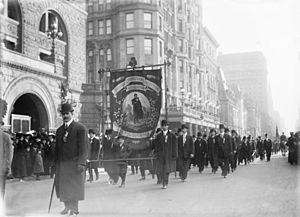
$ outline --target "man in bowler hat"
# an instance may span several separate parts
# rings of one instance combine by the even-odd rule
[[[87,160],[88,142],[88,133],[86,127],[80,123],[73,120],[73,108],[71,104],[66,103],[61,105],[61,113],[63,120],[63,125],[58,128],[56,134],[55,159],[55,186],[57,197],[63,202],[65,207],[61,214],[64,215],[69,214],[69,216],[77,216],[79,212],[78,209],[78,200],[84,200],[85,165]]]

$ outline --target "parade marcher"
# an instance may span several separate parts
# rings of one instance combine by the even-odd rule
[[[33,148],[33,172],[36,176],[36,180],[40,180],[40,176],[43,172],[44,174],[44,167],[43,163],[42,152],[40,148],[35,144],[34,144],[32,148]]]
[[[233,160],[232,158],[233,162],[231,163],[231,167],[232,173],[235,169],[236,171],[238,159],[238,148],[240,144],[240,138],[238,134],[235,130],[233,130],[231,131],[232,139],[232,146]]]
[[[265,153],[263,141],[262,142],[261,136],[258,136],[257,144],[256,149],[258,154],[260,158],[260,160],[263,160],[265,157]]]
[[[294,151],[295,155],[295,162],[294,160],[295,165],[299,165],[298,164],[300,157],[300,131],[299,131],[295,133],[295,144],[294,142],[295,146],[295,151],[294,149],[295,153]]]
[[[267,161],[271,161],[270,160],[272,149],[272,143],[271,139],[268,138],[268,134],[265,134],[264,144],[264,148],[266,152]]]
[[[244,164],[246,165],[248,164],[248,160],[247,155],[248,157],[247,144],[247,140],[246,136],[243,136],[241,144],[240,153],[240,162],[241,164],[244,160]]]
[[[0,204],[4,204],[1,202],[4,202],[5,188],[6,181],[7,175],[9,175],[11,172],[11,166],[13,155],[13,149],[12,142],[10,136],[6,133],[3,132],[1,128],[0,131],[0,185],[1,189],[0,194]],[[0,210],[3,210],[1,208],[0,206]],[[0,122],[1,122],[3,121],[1,119]],[[1,123],[0,127],[3,124]],[[1,211],[0,212],[0,214],[2,214]]]
[[[103,160],[108,160],[112,160],[113,158],[114,153],[113,152],[113,144],[112,135],[112,131],[111,129],[107,129],[105,132],[104,138],[102,140],[102,148]],[[108,162],[110,161],[105,162],[105,161],[103,162],[103,166],[109,177],[109,184],[113,184],[112,178],[111,175],[113,164],[113,162]]]
[[[219,128],[220,129],[220,133],[216,138],[217,147],[218,153],[218,155],[219,167],[220,165],[222,172],[221,174],[225,179],[227,175],[229,170],[229,159],[230,157],[232,144],[231,146],[231,140],[229,136],[225,134],[225,129],[224,125],[221,124]]]
[[[158,134],[157,137],[157,152],[158,162],[157,168],[158,172],[161,176],[163,187],[163,189],[166,189],[168,184],[169,178],[169,173],[174,172],[175,172],[176,168],[176,161],[178,154],[177,139],[175,135],[170,131],[168,129],[168,122],[164,119],[161,123],[162,129],[162,133]]]
[[[75,216],[79,213],[78,208],[78,200],[84,200],[84,194],[85,166],[87,158],[88,138],[88,133],[86,127],[80,123],[73,120],[73,109],[72,104],[66,103],[61,106],[61,112],[64,124],[57,129],[56,136],[55,159],[55,186],[57,197],[63,202],[65,207],[61,214],[69,214],[71,216]]]
[[[230,150],[234,150],[233,149],[233,137],[231,135],[229,128],[225,128],[225,136],[226,134],[229,140],[230,140],[229,144],[231,145]],[[230,169],[233,167],[234,159],[233,151],[231,151],[230,155],[229,156],[229,160],[228,173],[230,173]],[[233,172],[233,168],[231,171]]]
[[[156,159],[154,159],[152,160],[153,168],[154,175],[155,173],[157,177],[157,184],[162,184],[162,181],[161,176],[157,168],[158,168],[158,148],[159,142],[157,137],[161,132],[162,134],[162,130],[161,128],[157,128],[157,129],[153,137],[152,136],[151,145],[151,149],[153,150],[153,154],[152,157]]]
[[[123,136],[118,136],[116,144],[116,147],[115,152],[116,150],[115,157],[117,159],[125,159],[129,157],[131,153],[129,146],[125,145],[124,141],[125,141]],[[121,185],[119,186],[120,188],[125,187],[125,182],[127,170],[127,166],[128,166],[127,160],[121,160],[116,162],[116,166],[117,170],[116,169],[117,174],[116,175],[121,178]],[[114,181],[117,182],[117,180]]]
[[[288,139],[287,144],[289,152],[288,155],[288,161],[291,165],[296,164],[297,153],[296,142],[297,144],[296,139],[296,138],[294,134],[294,132],[290,132],[290,137]]]
[[[280,149],[283,157],[284,155],[285,157],[287,150],[287,145],[286,147],[287,138],[284,133],[283,131],[282,134],[280,137]]]
[[[88,155],[87,166],[89,173],[89,179],[88,181],[92,182],[93,180],[93,169],[94,171],[96,176],[96,180],[100,179],[99,178],[99,174],[98,170],[99,164],[100,143],[99,139],[97,139],[95,135],[95,131],[93,129],[89,129],[89,146]]]
[[[251,136],[250,134],[247,138],[246,144],[246,148],[247,152],[246,150],[247,156],[246,154],[247,158],[247,162],[249,163],[252,162],[252,157],[253,149],[251,140]]]
[[[212,173],[216,173],[216,172],[218,168],[218,156],[216,140],[216,130],[211,128],[210,133],[207,143],[208,145],[208,153],[210,164],[212,169]]]
[[[194,158],[197,165],[199,169],[199,172],[202,173],[204,169],[206,156],[207,154],[207,143],[205,139],[203,137],[201,133],[202,132],[198,132],[197,134],[197,138],[195,142],[194,141],[195,154]]]
[[[179,136],[178,139],[178,166],[180,170],[179,175],[182,181],[186,181],[187,175],[189,169],[191,157],[192,159],[194,156],[194,147],[193,140],[192,136],[188,135],[188,128],[186,125],[182,125],[182,127],[183,135]]]

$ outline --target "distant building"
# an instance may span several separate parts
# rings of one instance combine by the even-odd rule
[[[241,91],[257,105],[257,109],[261,112],[261,116],[262,132],[268,132],[271,136],[272,132],[273,122],[270,116],[273,110],[273,108],[268,80],[268,73],[266,60],[264,56],[261,52],[247,52],[243,53],[238,53],[219,55],[218,59],[220,65],[224,72],[226,79],[229,84],[236,84],[240,87]]]
[[[20,131],[48,129],[53,131],[58,127],[62,120],[59,114],[59,109],[62,98],[62,94],[69,87],[70,92],[66,92],[69,98],[76,106],[75,110],[76,118],[80,118],[80,109],[81,105],[80,101],[82,90],[82,85],[85,81],[85,76],[86,72],[85,67],[85,30],[87,13],[76,5],[66,0],[41,0],[37,1],[21,0],[2,0],[0,11],[0,47],[0,97],[4,99],[8,104],[7,112],[4,121],[5,127],[16,132]],[[61,37],[56,39],[53,44],[51,39],[47,38],[47,32],[51,25],[57,27],[56,30],[62,32]]]

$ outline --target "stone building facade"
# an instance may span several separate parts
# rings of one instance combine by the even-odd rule
[[[206,72],[214,74],[213,70],[204,70],[204,58],[209,66],[216,63],[215,58],[211,58],[210,53],[204,51],[202,17],[202,1],[196,0],[129,0],[125,1],[119,0],[104,1],[88,0],[86,8],[88,13],[87,28],[87,83],[84,87],[85,102],[82,115],[89,127],[100,129],[100,131],[110,127],[108,89],[109,69],[125,68],[128,64],[131,57],[135,57],[139,66],[145,66],[155,64],[162,64],[166,61],[171,63],[164,74],[164,68],[162,68],[162,84],[163,96],[162,101],[161,120],[167,117],[170,124],[170,128],[174,129],[179,128],[183,122],[189,126],[190,133],[194,134],[203,129],[215,127],[219,122],[217,105],[216,92],[210,106],[204,105],[204,101],[207,97],[208,91],[201,91],[202,84],[209,80]],[[211,34],[206,36],[206,43],[210,44],[210,50],[216,54],[217,45]],[[211,87],[217,87],[215,79],[210,79]]]
[[[76,117],[80,119],[82,85],[86,80],[86,39],[85,37],[87,13],[75,4],[65,0],[1,0],[3,6],[0,10],[1,21],[0,36],[1,41],[0,60],[0,97],[4,99],[8,104],[7,114],[4,118],[5,127],[17,130],[21,130],[17,123],[12,123],[12,119],[13,115],[23,115],[30,116],[31,120],[31,129],[38,130],[43,129],[55,130],[61,122],[61,118],[59,115],[59,108],[62,99],[61,94],[67,92],[67,97],[75,106]],[[60,38],[53,41],[47,37],[47,31],[52,24],[57,30],[63,32]],[[63,91],[69,89],[69,91]]]

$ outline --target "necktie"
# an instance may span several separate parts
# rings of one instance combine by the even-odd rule
[[[67,124],[64,124],[64,128],[65,130],[69,127],[68,126]]]

